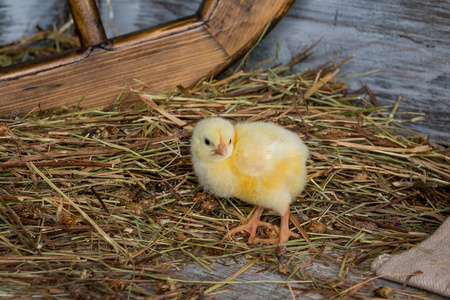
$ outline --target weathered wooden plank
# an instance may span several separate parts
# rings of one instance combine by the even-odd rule
[[[138,44],[134,47],[119,47],[111,51],[96,49],[84,58],[82,63],[75,63],[42,73],[22,77],[11,82],[7,81],[0,82],[0,90],[2,90],[2,98],[0,111],[5,112],[17,111],[22,112],[30,111],[39,104],[41,109],[63,106],[73,106],[85,95],[82,106],[87,107],[97,106],[112,103],[124,87],[143,88],[135,79],[143,81],[146,85],[146,89],[154,91],[162,91],[169,90],[180,84],[188,86],[195,83],[197,79],[212,73],[225,61],[229,59],[207,32],[201,27],[179,35],[172,35],[165,38]]]
[[[281,9],[272,10],[273,6],[270,1],[264,0],[249,1],[241,5],[233,1],[207,0],[201,15],[188,18],[149,30],[117,38],[109,41],[109,45],[102,45],[90,48],[82,48],[44,60],[10,68],[0,69],[0,114],[5,115],[13,113],[25,113],[33,109],[48,109],[64,105],[73,107],[83,97],[83,107],[101,106],[111,104],[120,93],[121,89],[140,86],[132,79],[137,79],[145,83],[146,90],[153,92],[174,90],[178,85],[188,86],[196,83],[199,79],[214,76],[242,55],[253,45],[269,23],[274,24],[279,20],[289,7],[293,0],[276,1]],[[245,20],[255,20],[245,26],[238,22],[227,20],[235,15]],[[221,13],[220,10],[228,11],[233,10],[234,14]],[[129,99],[139,101],[136,96]],[[219,26],[226,23],[226,28]]]
[[[287,276],[278,272],[276,263],[265,263],[260,261],[244,272],[235,278],[231,284],[225,284],[213,292],[207,295],[205,299],[235,300],[236,299],[292,299],[292,296],[286,284],[282,283],[287,281]],[[220,259],[220,263],[209,265],[210,270],[192,262],[179,271],[171,271],[171,275],[186,280],[209,281],[216,281],[220,282],[233,275],[251,261],[242,257],[235,259]],[[329,261],[324,263],[320,262],[315,262],[304,269],[304,271],[307,275],[306,282],[315,276],[332,279],[338,276],[340,266]],[[323,299],[324,295],[312,292],[299,298],[297,297],[305,291],[311,288],[306,285],[299,282],[290,284],[297,299]],[[384,286],[388,286],[397,290],[401,289],[401,285],[397,283],[381,279],[378,279],[370,282],[374,289]],[[346,278],[355,282],[361,282],[367,279],[367,277],[349,272]],[[309,254],[296,258],[297,263],[301,268],[310,258]],[[433,294],[427,294],[428,299],[443,300],[444,297]],[[418,292],[419,290],[415,288],[407,286],[405,291]],[[408,296],[397,295],[395,299],[408,299]],[[300,280],[294,276],[290,281]]]
[[[363,84],[368,85],[375,93],[381,105],[393,105],[399,96],[403,97],[399,112],[413,111],[427,114],[426,120],[406,125],[410,129],[420,132],[438,142],[450,144],[450,2],[430,0],[425,2],[416,0],[403,1],[399,0],[385,1],[318,0],[314,1],[298,0],[280,23],[259,45],[252,54],[250,64],[258,62],[276,53],[277,41],[279,45],[278,57],[282,61],[289,61],[290,57],[306,46],[310,45],[324,35],[323,41],[314,49],[314,54],[306,63],[299,65],[299,69],[318,65],[337,56],[341,59],[350,55],[356,56],[340,70],[348,75],[364,73],[374,70],[380,70],[372,75],[348,79],[352,88],[357,89]],[[416,115],[404,115],[405,120]]]

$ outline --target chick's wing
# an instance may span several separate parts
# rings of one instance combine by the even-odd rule
[[[256,122],[254,123],[240,124],[236,125],[236,141],[233,160],[235,167],[244,175],[255,177],[262,176],[268,172],[272,172],[276,167],[277,163],[282,159],[289,147],[286,143],[283,133],[280,128],[272,124]]]

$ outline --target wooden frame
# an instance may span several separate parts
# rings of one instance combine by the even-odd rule
[[[234,62],[253,46],[262,34],[267,25],[274,26],[284,15],[295,0],[248,0],[244,1],[232,0],[205,0],[197,15],[151,29],[107,40],[103,30],[94,0],[69,1],[73,14],[79,33],[82,47],[68,51],[37,61],[0,69],[0,116],[9,116],[28,112],[35,109],[45,110],[62,106],[73,107],[84,97],[81,106],[86,107],[96,107],[112,104],[123,89],[144,87],[136,79],[146,84],[146,91],[157,92],[174,90],[177,85],[190,86],[202,78],[207,78],[217,74]],[[132,93],[125,93],[126,102],[139,101]]]

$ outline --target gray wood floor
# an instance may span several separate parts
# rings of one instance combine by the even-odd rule
[[[393,105],[400,95],[403,99],[399,112],[426,113],[426,120],[406,125],[411,129],[429,137],[436,142],[450,144],[450,1],[442,0],[391,0],[387,1],[365,0],[361,1],[343,0],[297,0],[286,16],[254,51],[251,56],[251,62],[255,63],[275,55],[279,44],[278,59],[285,63],[301,49],[324,37],[322,41],[314,50],[314,55],[298,68],[313,67],[331,59],[341,59],[354,54],[353,59],[342,68],[342,74],[351,75],[379,70],[375,73],[367,76],[349,78],[352,89],[357,89],[363,85],[368,85],[375,94],[381,105]],[[109,37],[156,25],[195,13],[202,0],[189,1],[177,0],[130,0],[126,1],[112,0],[113,18],[108,31]],[[50,26],[64,6],[64,0],[26,0],[22,1],[0,0],[0,42],[9,42],[31,32],[37,23],[43,27]],[[109,8],[105,1],[100,1],[100,6],[105,26],[108,22]],[[409,119],[417,115],[399,115],[398,118]]]
[[[212,300],[267,299],[267,300],[292,299],[292,295],[285,284],[281,283],[286,281],[286,276],[278,272],[275,264],[259,262],[235,278],[232,284],[225,285],[213,293],[204,298]],[[226,260],[222,260],[210,266],[210,270],[194,263],[190,263],[178,272],[174,272],[176,277],[184,280],[207,281],[219,281],[229,277],[236,273],[240,269],[251,261],[241,257],[237,260],[232,259]],[[330,279],[338,277],[340,265],[316,262],[305,268],[305,272],[312,277],[317,276]],[[394,282],[382,279],[376,279],[369,284],[375,289],[385,286],[388,286],[396,290],[400,290],[402,285]],[[360,283],[368,278],[352,273],[348,273],[345,279]],[[318,299],[328,299],[323,295],[314,293],[310,293],[297,299],[303,299],[307,300]],[[297,283],[291,285],[295,290],[294,294],[297,295],[301,293],[298,289],[308,290],[310,288],[305,284]],[[444,297],[431,293],[427,293],[427,299],[434,300],[444,300]],[[421,299],[419,298],[410,298],[404,295],[396,295],[395,299],[401,300],[414,299]],[[421,292],[422,290],[410,287],[406,287],[406,291],[411,292]],[[311,256],[303,255],[299,257],[305,264]]]
[[[431,0],[427,1],[409,0],[405,1],[401,0],[380,1],[370,0],[359,1],[343,0],[338,1],[328,0],[298,0],[287,15],[254,52],[253,60],[258,61],[275,52],[275,42],[279,42],[280,58],[284,61],[305,46],[309,45],[323,36],[323,40],[314,50],[314,55],[301,67],[318,65],[338,55],[340,59],[354,54],[353,59],[345,65],[342,70],[350,75],[378,70],[376,74],[349,79],[352,89],[358,89],[363,84],[367,84],[375,94],[381,105],[393,105],[401,95],[403,99],[399,112],[419,112],[428,115],[424,121],[408,124],[408,127],[438,142],[450,144],[450,1]],[[411,119],[414,115],[405,115],[404,119]]]

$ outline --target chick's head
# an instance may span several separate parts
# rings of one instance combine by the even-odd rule
[[[206,161],[218,162],[230,157],[233,152],[234,146],[235,133],[233,125],[227,120],[220,118],[207,118],[198,122],[194,128],[191,140],[191,150],[193,157]]]

